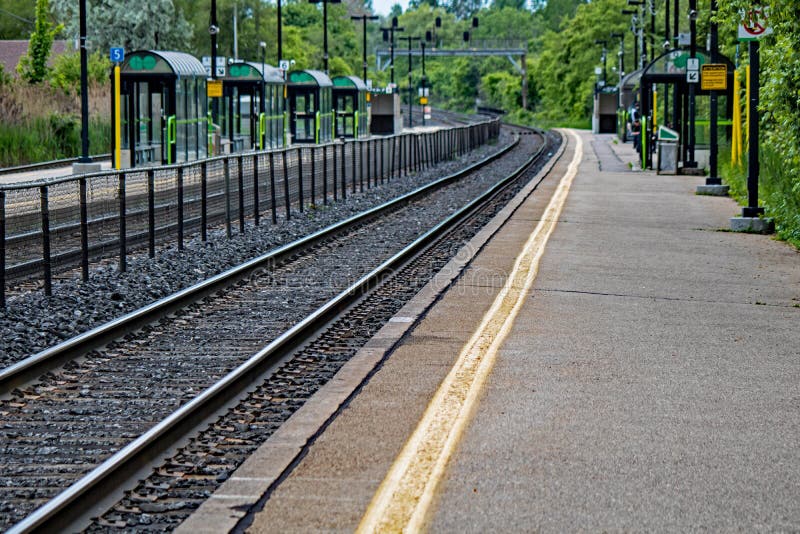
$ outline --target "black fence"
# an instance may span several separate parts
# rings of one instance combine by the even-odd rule
[[[88,280],[90,260],[118,256],[120,271],[126,271],[126,256],[130,248],[147,246],[151,258],[156,255],[156,244],[175,243],[180,250],[188,236],[198,234],[206,242],[209,227],[223,227],[227,236],[244,232],[246,219],[259,226],[266,217],[274,224],[280,219],[290,219],[293,211],[346,199],[348,195],[457,157],[499,136],[500,123],[496,119],[461,127],[357,140],[339,141],[321,145],[297,145],[283,149],[237,154],[177,165],[106,172],[29,184],[0,186],[0,306],[5,306],[7,283],[12,280],[31,279],[42,281],[46,295],[52,295],[53,271],[81,267],[83,279]]]

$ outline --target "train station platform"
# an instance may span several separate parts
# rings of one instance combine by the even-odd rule
[[[31,182],[75,176],[72,165],[51,168],[8,172],[0,174],[0,185],[4,185]],[[110,161],[101,161],[101,170],[111,170],[111,165]]]
[[[800,293],[800,256],[793,248],[764,236],[723,231],[739,209],[731,199],[693,194],[702,178],[632,171],[633,151],[610,136],[568,131],[562,153],[533,194],[529,186],[503,211],[328,384],[263,445],[178,532],[224,532],[236,527],[251,532],[363,531],[502,532],[752,530],[791,531],[800,529]]]

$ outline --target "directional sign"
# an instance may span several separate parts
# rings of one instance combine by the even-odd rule
[[[700,75],[699,71],[693,70],[687,70],[686,75],[686,79],[688,83],[699,83],[700,79]]]
[[[727,68],[725,64],[707,64],[702,66],[701,79],[701,90],[723,91],[727,89]]]
[[[110,50],[110,59],[112,63],[122,63],[124,60],[124,48],[120,47],[111,47]]]
[[[738,39],[744,41],[757,40],[765,36],[773,33],[773,29],[769,26],[768,19],[768,11],[767,7],[755,6],[744,13],[741,23],[738,28]]]

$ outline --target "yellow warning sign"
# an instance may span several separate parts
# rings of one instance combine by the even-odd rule
[[[223,97],[223,84],[222,80],[216,80],[209,79],[207,82],[207,98]]]
[[[419,98],[419,104],[422,105],[427,105],[428,103],[428,98],[423,96]]]
[[[724,64],[705,64],[701,66],[701,90],[705,90],[722,91],[727,89],[727,66]]]

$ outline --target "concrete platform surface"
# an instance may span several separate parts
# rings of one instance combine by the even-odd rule
[[[703,177],[657,176],[654,172],[630,170],[626,163],[635,157],[629,145],[614,144],[611,137],[580,132],[584,154],[562,213],[545,249],[536,279],[482,389],[477,406],[444,471],[422,525],[431,532],[688,531],[800,531],[800,305],[800,255],[790,247],[765,236],[724,231],[739,208],[728,198],[694,195]],[[576,151],[572,140],[537,192],[523,200],[508,222],[498,223],[485,244],[478,245],[464,275],[431,307],[416,307],[424,314],[319,435],[314,437],[250,516],[238,525],[249,532],[356,531],[376,492],[464,346],[477,329]]]

